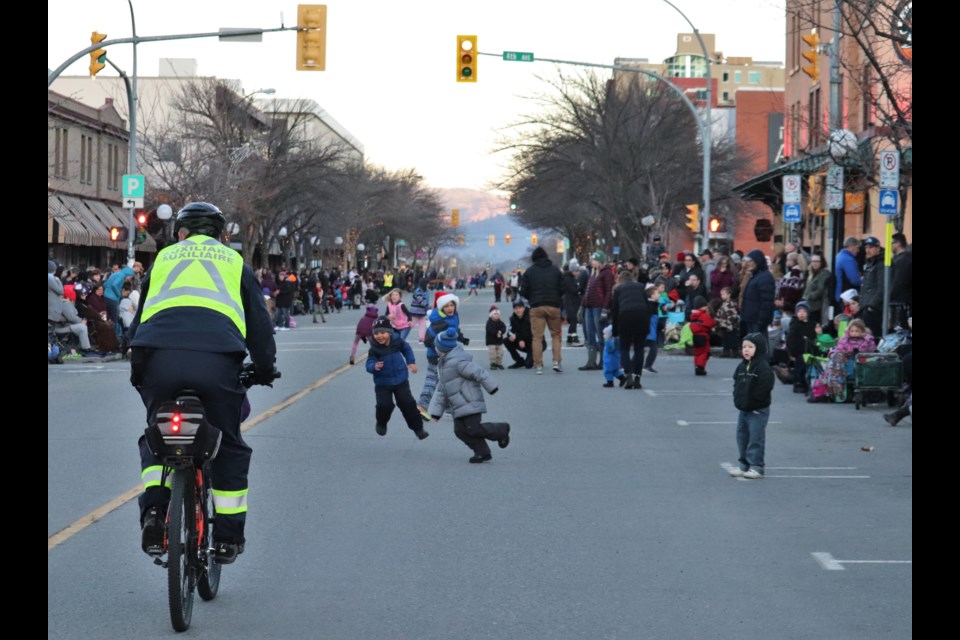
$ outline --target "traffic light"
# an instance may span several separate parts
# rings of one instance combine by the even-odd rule
[[[538,238],[536,233],[532,233],[534,234],[531,234],[531,244],[533,245],[537,245],[538,243]]]
[[[494,246],[495,242],[495,237],[492,233],[489,237],[488,241],[490,246]]]
[[[146,212],[142,211],[138,211],[135,216],[137,227],[137,233],[135,241],[136,244],[141,244],[147,241],[147,228],[148,216]]]
[[[327,5],[298,4],[297,56],[296,65],[296,70],[325,70],[325,53],[327,30],[326,26],[327,10]]]
[[[106,55],[106,50],[101,47],[90,52],[90,63],[89,68],[90,76],[93,77],[105,67]],[[108,37],[106,34],[101,34],[97,32],[92,32],[91,39],[91,44],[94,45],[98,44]]]
[[[518,202],[516,196],[511,196],[510,202],[509,206],[511,211],[516,211],[518,207]]]
[[[685,205],[688,212],[686,215],[688,221],[685,226],[693,232],[698,233],[700,232],[699,211],[699,204],[689,204]]]
[[[505,244],[507,244],[509,245],[511,241],[511,236],[508,232],[505,236]]]
[[[476,82],[477,78],[477,36],[457,35],[457,82]]]
[[[809,66],[802,66],[801,70],[815,82],[819,80],[819,71],[818,64],[819,54],[818,50],[819,44],[819,38],[815,30],[809,34],[801,37],[810,49],[801,53],[802,57],[809,62]]]
[[[109,230],[109,236],[111,241],[116,242],[125,242],[128,238],[128,229],[125,227],[112,226]]]
[[[453,208],[451,216],[451,227],[454,228],[458,227],[459,223],[459,210]]]
[[[710,218],[708,224],[709,231],[712,233],[726,233],[726,228],[725,221],[719,217],[714,216]]]

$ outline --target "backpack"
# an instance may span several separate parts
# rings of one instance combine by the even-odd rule
[[[413,316],[425,316],[429,310],[430,304],[426,293],[419,289],[413,294],[410,306],[410,311]]]

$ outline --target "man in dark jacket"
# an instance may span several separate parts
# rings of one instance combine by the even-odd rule
[[[684,283],[687,296],[685,299],[685,320],[689,322],[691,313],[693,309],[697,308],[694,302],[698,297],[708,298],[708,293],[705,285],[701,277],[701,272],[696,271],[692,271]]]
[[[764,254],[757,248],[748,253],[743,262],[746,268],[751,269],[753,272],[743,291],[743,304],[740,312],[741,334],[743,337],[748,333],[759,333],[766,337],[768,328],[773,319],[775,294],[775,282],[769,270]],[[768,358],[770,353],[769,344],[764,344],[764,357]]]
[[[509,366],[508,369],[532,368],[533,364],[532,349],[532,333],[530,319],[527,311],[526,302],[518,296],[513,304],[513,312],[510,317],[510,332],[504,341],[504,345],[514,360],[514,364]],[[519,356],[522,351],[525,357]]]
[[[552,264],[546,251],[538,245],[531,254],[532,264],[523,274],[520,285],[520,295],[528,300],[530,307],[529,313],[533,337],[533,356],[535,371],[538,375],[542,374],[543,366],[543,350],[541,344],[544,334],[545,328],[549,328],[552,340],[552,348],[553,370],[558,373],[562,372],[561,339],[562,322],[561,309],[563,292],[562,283],[563,275],[559,268]]]
[[[885,269],[883,251],[879,239],[870,236],[863,240],[863,244],[866,256],[859,299],[860,306],[863,311],[862,318],[878,342],[882,335],[883,313],[883,282]]]
[[[892,237],[892,249],[894,253],[891,266],[891,280],[890,301],[894,307],[893,320],[897,325],[903,328],[907,328],[907,318],[912,314],[912,252],[908,248],[907,239],[903,233],[895,233]]]

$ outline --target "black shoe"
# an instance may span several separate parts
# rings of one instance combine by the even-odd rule
[[[230,564],[234,562],[238,556],[244,552],[244,543],[215,542],[214,546],[215,554],[215,559],[218,564]]]
[[[707,373],[704,367],[696,367],[695,370],[695,375],[699,376],[703,376],[707,375]]]
[[[613,381],[607,381],[601,386],[608,388],[610,388],[614,387]],[[623,386],[622,382],[621,385],[622,386]],[[622,380],[622,375],[621,378]]]
[[[427,438],[430,434],[426,430],[421,428],[419,431],[415,431],[415,435],[417,436],[419,440],[423,440]]]
[[[629,375],[627,375],[624,383],[622,386],[626,389],[633,389],[634,387],[635,381],[633,377]]]
[[[483,455],[477,454],[468,459],[470,463],[482,463],[488,461],[492,459],[492,454],[487,453]]]
[[[592,365],[588,364],[577,368],[579,369],[577,370],[585,371],[600,370],[602,367],[596,365]]]
[[[807,390],[805,385],[801,384],[795,384],[793,387],[793,391],[794,393],[805,394]]]
[[[510,427],[508,423],[506,426],[506,433],[504,437],[498,440],[498,446],[503,449],[509,445],[510,441],[510,435],[509,437]]]
[[[883,415],[885,421],[891,426],[896,426],[901,419],[910,415],[909,407],[905,405],[891,413]]]
[[[385,425],[377,424],[375,427],[376,433],[381,436],[385,436],[387,432],[387,425]]]
[[[350,366],[355,364],[355,360],[352,356],[349,361]]]
[[[522,362],[516,362],[508,367],[506,368],[511,369],[517,369],[522,368],[526,365]]]
[[[164,519],[160,514],[160,509],[156,507],[150,507],[144,516],[142,526],[142,548],[145,553],[152,556],[159,556],[163,554],[164,550]]]
[[[625,375],[622,375],[618,376],[619,385],[622,389],[626,383],[627,379]],[[612,380],[610,385],[611,387],[612,385]]]
[[[634,378],[633,389],[642,389],[641,380],[640,376],[636,374],[634,374]]]

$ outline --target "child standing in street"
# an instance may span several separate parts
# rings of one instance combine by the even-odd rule
[[[481,423],[482,414],[486,412],[483,390],[493,395],[498,391],[498,386],[489,371],[474,363],[472,357],[458,344],[459,332],[454,328],[448,328],[435,337],[435,345],[438,352],[438,385],[430,406],[430,414],[438,421],[445,410],[450,412],[454,419],[454,430],[456,437],[466,444],[475,454],[469,458],[469,463],[482,463],[493,459],[487,440],[496,441],[500,448],[506,448],[510,441],[510,425],[506,423]]]
[[[765,431],[769,418],[774,382],[774,374],[766,359],[767,337],[760,333],[750,333],[743,338],[741,349],[743,359],[734,372],[734,405],[739,411],[736,435],[739,454],[738,460],[739,466],[728,471],[731,476],[749,479],[760,479],[764,477],[765,457]]]
[[[399,289],[393,289],[384,296],[384,300],[386,303],[386,313],[384,314],[391,322],[393,326],[398,332],[401,338],[405,340],[409,334],[411,329],[411,314],[409,310],[402,301],[402,291]]]
[[[408,426],[421,441],[430,435],[423,428],[423,420],[417,409],[408,381],[409,373],[417,373],[417,368],[413,351],[409,344],[396,333],[389,320],[381,316],[373,323],[373,341],[369,350],[366,366],[367,371],[374,376],[376,403],[376,433],[381,436],[385,436],[387,432],[387,425],[394,409],[394,399]]]
[[[710,314],[707,300],[702,296],[697,296],[693,301],[689,324],[693,338],[693,350],[695,369],[695,375],[702,376],[707,374],[705,367],[710,356],[710,337],[712,329],[716,326],[716,322]]]
[[[373,326],[378,316],[378,311],[377,307],[373,305],[369,305],[366,309],[365,313],[358,322],[349,361],[352,366],[355,362],[355,358],[358,345],[362,340],[365,344],[372,338],[372,332]]]
[[[436,305],[429,315],[429,325],[425,334],[424,343],[427,349],[427,355],[428,365],[424,384],[416,408],[427,422],[431,419],[428,409],[437,385],[437,371],[438,355],[434,343],[436,336],[448,329],[453,327],[457,332],[458,340],[465,345],[469,345],[469,340],[463,336],[459,329],[459,316],[458,311],[459,299],[455,294],[438,292],[436,299]]]
[[[416,327],[419,343],[423,343],[427,326],[427,315],[430,310],[429,295],[426,293],[425,278],[417,287],[413,293],[409,309],[411,317],[410,322],[411,330]]]
[[[717,330],[721,337],[722,351],[722,357],[737,357],[737,351],[736,344],[739,332],[739,312],[732,296],[732,287],[723,287],[720,291],[721,304],[717,312]]]
[[[613,382],[614,378],[618,379],[622,388],[626,382],[626,378],[620,365],[621,359],[618,341],[612,334],[613,329],[610,323],[603,329],[602,333],[604,340],[602,360],[605,383],[601,386],[609,388],[614,386]]]
[[[504,347],[503,348],[504,337],[507,332],[507,328],[505,324],[501,319],[501,315],[498,306],[494,305],[490,307],[485,333],[488,350],[490,367],[491,370],[500,369],[505,369],[502,364]]]

